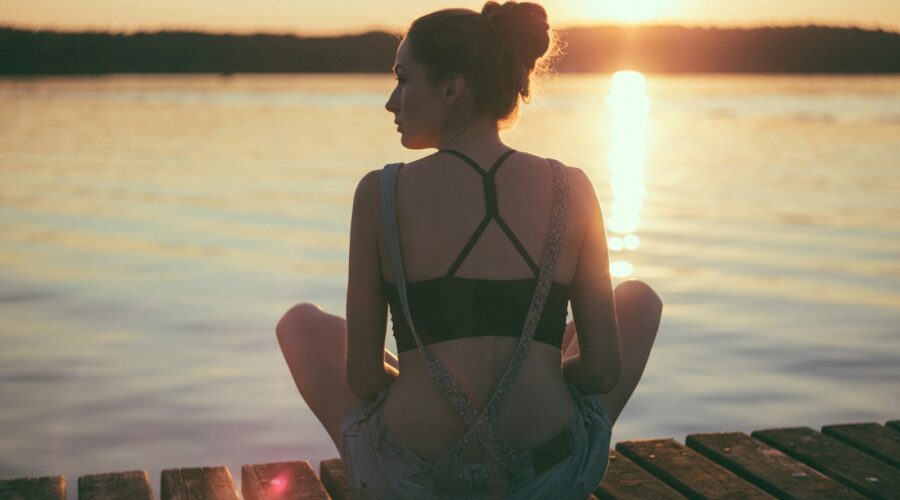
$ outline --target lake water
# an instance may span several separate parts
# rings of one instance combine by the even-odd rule
[[[314,463],[338,454],[293,385],[273,335],[275,322],[290,305],[306,300],[343,315],[350,206],[356,181],[367,171],[420,154],[403,149],[383,104],[394,82],[389,76],[128,76],[0,80],[0,477],[64,474],[74,492],[78,475],[130,469],[148,469],[156,493],[163,468],[227,465],[239,481],[241,464],[306,459]],[[643,379],[616,426],[613,440],[684,436],[689,433],[900,419],[900,77],[753,76],[561,75],[544,82],[539,98],[525,108],[518,125],[503,134],[510,145],[581,167],[593,179],[608,222],[613,268],[619,279],[638,277],[653,285],[667,304],[659,335]]]

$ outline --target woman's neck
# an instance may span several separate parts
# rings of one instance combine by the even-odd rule
[[[439,140],[438,149],[453,149],[461,151],[474,157],[490,158],[509,148],[500,139],[496,120],[486,117],[479,117],[454,127],[448,125]]]

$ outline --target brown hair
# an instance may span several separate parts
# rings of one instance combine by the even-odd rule
[[[549,27],[545,10],[536,3],[508,1],[502,4],[490,1],[484,5],[481,13],[466,9],[447,9],[434,12],[415,20],[406,34],[414,58],[425,66],[431,80],[438,81],[454,74],[462,74],[474,97],[474,109],[477,116],[487,112],[499,121],[515,116],[520,96],[527,103],[531,95],[531,76],[535,69],[542,72],[548,68],[550,60],[556,52],[555,34]]]

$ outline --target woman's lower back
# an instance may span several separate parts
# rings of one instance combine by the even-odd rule
[[[552,438],[565,427],[575,410],[575,405],[561,371],[561,355],[558,348],[534,341],[510,391],[492,422],[509,444],[517,449],[524,449]],[[384,418],[388,433],[424,460],[433,461],[443,456],[466,432],[467,428],[427,371],[417,350],[411,350],[400,354],[400,376],[392,386],[384,408]],[[519,339],[500,337],[479,337],[458,339],[429,346],[430,350],[453,372],[460,384],[479,409],[483,408],[493,394]],[[474,460],[483,459],[483,455],[470,458]]]

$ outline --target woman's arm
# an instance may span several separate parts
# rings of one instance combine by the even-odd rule
[[[378,237],[381,227],[378,201],[379,193],[380,171],[372,171],[362,178],[357,187],[354,197],[351,221],[348,280],[346,308],[347,326],[347,382],[352,392],[360,399],[373,400],[382,388],[390,386],[399,374],[396,368],[385,362],[384,347],[387,312],[387,301],[382,289]]]
[[[573,381],[584,394],[609,392],[618,382],[621,369],[621,357],[616,320],[614,299],[609,268],[609,261],[605,228],[599,202],[590,179],[579,169],[571,169],[576,203],[586,211],[588,217],[576,268],[572,292],[572,309],[576,328],[579,354],[563,361],[564,376]]]

